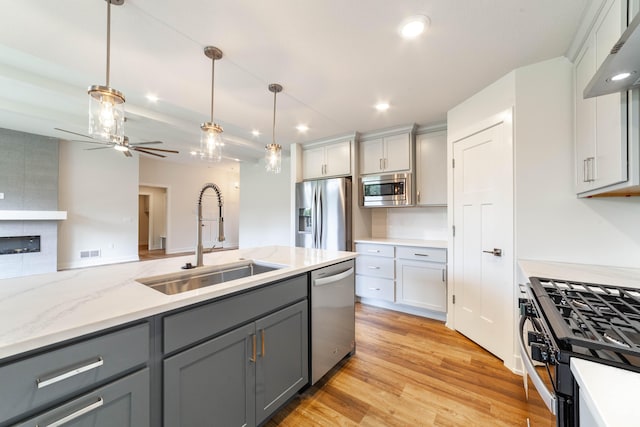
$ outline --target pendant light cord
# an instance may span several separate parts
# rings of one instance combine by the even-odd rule
[[[110,69],[110,32],[111,10],[111,0],[106,0],[107,6],[107,46],[106,55],[107,53],[106,60],[106,86],[109,87],[110,79],[109,71]]]

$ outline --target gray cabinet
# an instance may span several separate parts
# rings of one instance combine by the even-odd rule
[[[149,370],[146,368],[97,389],[47,411],[42,414],[16,425],[16,427],[29,427],[61,425],[68,427],[138,427],[150,425],[149,385]]]
[[[87,419],[79,416],[78,411],[85,413],[114,413],[119,406],[108,404],[108,400],[104,395],[99,405],[94,392],[82,398],[75,399],[75,397],[88,392],[107,381],[114,380],[136,369],[144,367],[149,358],[149,325],[144,323],[84,340],[0,366],[0,426],[32,416],[37,413],[47,412],[46,419],[55,419],[77,414],[78,419]],[[145,390],[138,391],[127,398],[137,405],[145,405],[146,418],[135,418],[142,421],[146,419],[147,423],[132,424],[141,426],[148,425],[149,401],[148,373],[146,374],[147,382]],[[123,407],[122,417],[131,417],[132,405]],[[57,406],[61,402],[70,399],[77,404]],[[128,395],[119,385],[115,394]],[[82,411],[88,406],[90,410]]]
[[[254,426],[265,420],[308,383],[308,303],[307,276],[304,275],[223,300],[201,306],[169,316],[164,318],[165,353],[183,346],[187,348],[163,360],[163,400],[164,426]],[[205,337],[205,329],[197,325],[209,326],[209,339],[190,348],[185,336],[195,340]],[[223,330],[230,331],[220,335]]]
[[[259,424],[270,416],[308,382],[308,306],[306,300],[256,321],[255,325],[257,337],[256,385],[256,420]]]
[[[253,391],[255,380],[255,368],[252,359],[255,324],[249,324],[166,359],[163,364],[164,382],[164,427],[179,426],[183,427],[196,426],[255,426],[255,395]]]

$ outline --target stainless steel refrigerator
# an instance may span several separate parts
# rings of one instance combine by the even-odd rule
[[[352,250],[351,221],[351,198],[352,184],[350,178],[335,178],[312,181],[307,181],[296,184],[296,246],[332,250]]]

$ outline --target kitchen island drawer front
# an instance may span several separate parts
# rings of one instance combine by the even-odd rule
[[[307,275],[303,274],[247,293],[241,294],[210,303],[175,314],[164,317],[163,326],[164,342],[163,347],[165,355],[195,343],[202,341],[282,307],[306,298],[308,294],[307,284],[308,280]]]
[[[387,258],[372,256],[359,256],[356,260],[356,274],[383,278],[394,279],[394,258]]]
[[[359,297],[368,298],[373,298],[393,302],[395,301],[394,282],[392,279],[379,278],[356,275],[356,293]]]
[[[404,259],[422,261],[439,262],[443,263],[447,261],[447,253],[446,249],[438,248],[412,247],[399,246],[397,248],[397,253],[396,257],[400,259]]]
[[[149,369],[144,369],[107,385],[48,411],[35,417],[14,426],[19,427],[54,426],[63,425],[81,427],[145,427],[150,426]]]
[[[144,323],[139,325],[93,338],[55,350],[21,360],[0,367],[0,425],[5,421],[24,413],[42,408],[49,403],[88,389],[95,384],[116,376],[138,366],[145,364],[149,358],[149,345],[150,337],[148,324]]]
[[[360,254],[367,255],[394,258],[394,246],[390,245],[373,244],[365,243],[356,243],[355,247],[357,252]]]

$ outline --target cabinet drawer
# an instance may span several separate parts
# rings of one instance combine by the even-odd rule
[[[356,274],[370,276],[394,279],[395,274],[394,265],[394,258],[386,258],[374,256],[359,256],[356,260]]]
[[[394,302],[395,298],[394,291],[394,281],[390,279],[363,276],[357,275],[356,278],[356,293],[359,297],[372,298]]]
[[[87,390],[95,384],[146,363],[149,358],[149,327],[147,323],[90,339],[39,355],[31,357],[0,367],[0,423],[27,412],[43,407],[49,403],[82,391]]]
[[[73,426],[108,427],[112,426],[125,427],[145,427],[150,425],[150,387],[149,370],[146,368],[142,370],[100,388],[21,423],[14,427],[31,427],[55,425],[65,419],[64,425],[71,422]]]
[[[447,262],[447,249],[439,248],[411,247],[399,246],[397,248],[397,258],[402,259],[437,262]]]
[[[166,316],[163,320],[164,352],[169,353],[218,334],[258,317],[266,313],[306,298],[308,294],[307,285],[307,275],[303,274],[247,293],[234,296],[190,309],[176,314]]]
[[[394,246],[389,245],[385,245],[364,243],[356,243],[356,252],[366,255],[386,257],[394,258]]]

